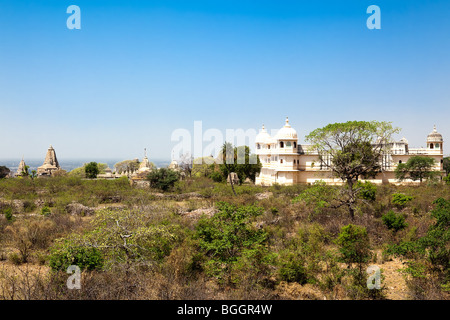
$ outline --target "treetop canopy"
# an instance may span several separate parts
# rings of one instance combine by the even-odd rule
[[[370,143],[376,148],[381,150],[391,142],[392,142],[392,134],[401,132],[399,128],[393,128],[391,122],[367,121],[350,121],[343,123],[339,123],[329,124],[325,127],[316,129],[306,136],[306,140],[312,144],[313,148],[319,151],[342,150],[347,146],[350,145]]]

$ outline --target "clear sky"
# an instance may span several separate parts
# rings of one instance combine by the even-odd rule
[[[263,123],[270,129],[281,128],[287,115],[299,135],[300,143],[304,143],[304,136],[314,129],[330,123],[352,120],[376,120],[391,121],[403,130],[398,138],[407,137],[411,147],[424,146],[426,137],[435,124],[450,144],[450,1],[382,1],[218,0],[79,1],[24,1],[0,0],[0,158],[43,158],[49,145],[54,145],[59,158],[142,158],[144,148],[148,148],[150,158],[170,158],[172,149],[171,134],[177,128],[193,129],[194,121],[203,121],[203,129],[259,129]],[[373,3],[381,8],[381,30],[368,30],[366,8]],[[68,5],[79,5],[81,12],[81,30],[69,30],[66,25]]]

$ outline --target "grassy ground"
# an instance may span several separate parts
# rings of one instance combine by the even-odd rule
[[[432,201],[441,197],[450,201],[450,185],[395,186],[377,186],[375,201],[360,201],[355,219],[351,220],[345,207],[318,206],[316,201],[291,201],[311,187],[306,185],[261,187],[252,185],[236,186],[237,197],[233,195],[230,186],[202,177],[179,182],[170,193],[132,187],[126,178],[115,180],[87,180],[71,177],[56,177],[45,179],[0,179],[0,212],[12,211],[12,218],[8,219],[6,214],[0,215],[0,299],[7,299],[308,299],[449,299],[442,275],[447,270],[426,269],[427,282],[401,272],[411,260],[427,267],[427,256],[397,256],[387,253],[388,246],[423,237],[435,222],[430,213],[435,206]],[[63,285],[68,277],[64,270],[54,271],[50,268],[54,250],[59,244],[58,239],[70,239],[72,247],[84,241],[97,244],[105,263],[101,267],[83,270],[82,290],[69,290]],[[350,224],[360,226],[367,231],[370,258],[362,264],[343,262],[341,248],[336,242],[343,227]],[[261,209],[247,209],[259,213],[240,221],[235,221],[231,218],[213,222],[212,217],[217,216],[222,201],[239,208],[247,208],[251,205]],[[382,290],[369,291],[365,289],[366,271],[368,265],[378,265],[382,271]],[[405,227],[395,232],[387,227],[382,218],[390,210],[405,218]],[[208,242],[209,248],[205,250],[206,239],[200,231],[200,224],[225,243]],[[243,243],[231,236],[220,238],[230,227],[244,235],[253,234]],[[112,233],[119,226],[121,234],[128,231],[131,238],[127,248],[114,238],[118,233]],[[391,201],[393,193],[400,193],[413,197],[403,207]],[[50,214],[42,215],[44,206],[50,209]],[[117,248],[109,251],[105,247]]]

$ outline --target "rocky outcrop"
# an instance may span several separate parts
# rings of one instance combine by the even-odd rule
[[[258,200],[261,200],[270,198],[273,194],[272,192],[265,192],[263,193],[259,193],[255,194],[255,198]]]
[[[68,204],[65,209],[67,213],[71,214],[72,215],[89,216],[94,214],[95,212],[96,211],[92,208],[81,204],[79,203],[73,202],[69,204]]]
[[[197,219],[201,217],[203,215],[205,215],[209,217],[213,216],[218,211],[216,208],[212,207],[208,208],[201,208],[191,211],[189,211],[181,212],[180,215],[183,216],[190,218]]]

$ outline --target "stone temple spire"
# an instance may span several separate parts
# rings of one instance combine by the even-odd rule
[[[56,171],[61,169],[56,156],[56,153],[51,144],[47,151],[45,159],[43,165],[38,168],[37,173],[39,175],[51,175],[53,171]]]
[[[147,156],[147,151],[145,147],[144,149],[144,156],[143,160],[140,164],[138,171],[140,172],[144,172],[151,171],[151,166]]]
[[[24,158],[23,156],[21,161],[20,161],[18,169],[17,168],[16,176],[22,176],[26,169],[26,165],[24,159]]]

